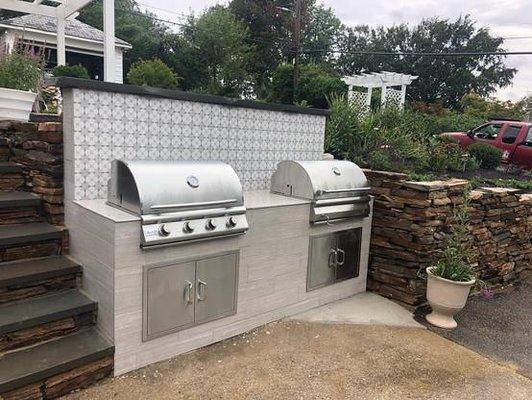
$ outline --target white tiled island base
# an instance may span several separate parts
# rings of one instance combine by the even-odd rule
[[[246,235],[191,244],[169,246],[152,250],[142,250],[139,245],[140,221],[134,216],[106,205],[104,200],[84,200],[67,203],[66,216],[71,235],[71,256],[84,265],[84,289],[99,302],[98,325],[103,333],[113,340],[115,347],[115,374],[119,375],[136,369],[250,330],[263,324],[365,291],[371,222],[371,216],[357,221],[311,226],[309,222],[310,202],[274,195],[266,191],[245,192],[245,202],[250,229]],[[143,266],[157,264],[177,264],[181,261],[224,253],[239,250],[239,260],[236,314],[179,331],[147,341],[143,341]],[[309,254],[309,240],[310,236],[361,227],[362,231],[360,272],[359,277],[307,292],[307,265]]]

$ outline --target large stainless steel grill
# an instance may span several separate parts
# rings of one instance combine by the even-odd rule
[[[108,194],[108,203],[137,215],[141,218],[142,224],[141,247],[157,245],[188,242],[245,233],[249,228],[246,217],[246,210],[244,206],[242,187],[238,177],[233,169],[225,163],[212,161],[130,161],[114,160],[112,164],[112,170]]]
[[[279,163],[271,181],[271,191],[274,193],[311,200],[310,223],[317,223],[356,217],[367,217],[370,212],[369,184],[362,170],[355,164],[349,161],[331,160],[323,160],[321,161],[283,161]]]

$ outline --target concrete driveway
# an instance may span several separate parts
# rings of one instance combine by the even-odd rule
[[[270,324],[252,332],[213,345],[102,383],[85,391],[69,395],[67,399],[116,400],[148,399],[152,400],[173,399],[406,399],[532,399],[532,381],[507,366],[498,364],[478,354],[425,329],[366,325],[335,325],[291,321]]]

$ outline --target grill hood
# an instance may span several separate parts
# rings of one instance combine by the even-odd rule
[[[188,161],[129,161],[115,160],[112,164],[112,170],[109,191],[109,201],[138,215],[157,214],[181,211],[225,207],[234,207],[243,205],[243,198],[242,187],[238,177],[233,169],[225,163],[213,161],[192,162]]]
[[[363,171],[353,162],[338,160],[322,160],[320,161],[283,161],[279,163],[271,181],[271,192],[287,196],[307,199],[312,201],[310,221],[314,223],[353,217],[369,216],[370,208],[369,184]]]

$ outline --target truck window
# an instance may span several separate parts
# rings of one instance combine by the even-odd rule
[[[500,132],[502,125],[503,124],[487,124],[482,126],[475,129],[474,132],[475,137],[480,139],[495,140],[498,136]]]
[[[524,141],[524,144],[527,146],[532,146],[532,128],[531,126],[528,130],[527,136],[526,137]]]
[[[502,139],[502,142],[506,144],[513,144],[517,138],[521,130],[521,126],[518,126],[510,125],[506,130]]]

